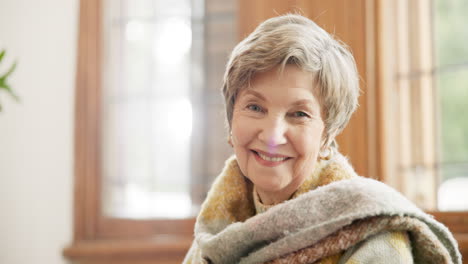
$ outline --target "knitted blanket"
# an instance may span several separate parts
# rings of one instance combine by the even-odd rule
[[[241,173],[235,158],[229,159],[223,172],[216,180],[203,206],[195,227],[195,241],[184,263],[198,263],[195,259],[203,259],[211,263],[312,263],[329,256],[345,251],[372,236],[386,231],[407,231],[410,237],[413,256],[416,263],[461,263],[461,257],[456,242],[447,228],[419,209],[398,192],[382,183],[374,180],[356,176],[344,157],[338,154],[331,161],[320,161],[313,173],[300,188],[294,198],[284,202],[263,213],[255,215],[251,194],[252,185]],[[312,185],[321,186],[310,191],[304,192]]]

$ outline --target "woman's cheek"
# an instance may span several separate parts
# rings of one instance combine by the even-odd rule
[[[251,142],[252,142],[254,138],[254,134],[252,125],[246,117],[241,116],[237,116],[233,119],[232,132],[232,141],[234,148],[234,152],[238,161],[239,166],[241,170],[244,175],[248,175],[248,169],[250,161],[250,153],[249,146]]]
[[[236,121],[237,121],[233,130],[233,138],[239,146],[246,146],[254,139],[255,135],[254,129],[255,131],[254,124],[248,119],[250,118],[242,117],[238,117]]]
[[[297,136],[297,143],[296,141],[297,150],[300,155],[304,156],[305,160],[311,160],[316,159],[319,151],[321,140],[322,142],[322,128],[315,126],[317,127],[311,127],[300,132],[300,135]]]

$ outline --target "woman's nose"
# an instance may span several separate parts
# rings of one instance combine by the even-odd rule
[[[263,142],[270,147],[281,145],[286,143],[287,141],[286,137],[287,125],[283,119],[279,118],[275,118],[267,118],[259,123],[261,127],[259,135],[259,139]]]

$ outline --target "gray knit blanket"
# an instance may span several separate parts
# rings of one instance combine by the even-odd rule
[[[362,177],[356,177],[351,179],[334,182],[316,189],[276,206],[261,214],[251,217],[244,221],[234,223],[221,227],[204,226],[202,221],[197,223],[196,232],[197,244],[205,259],[214,264],[246,263],[313,263],[325,257],[341,252],[374,235],[386,231],[407,231],[410,237],[415,263],[448,263],[461,264],[461,257],[455,240],[447,228],[422,211],[395,190],[380,182]]]

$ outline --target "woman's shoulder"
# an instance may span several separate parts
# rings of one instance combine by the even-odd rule
[[[363,263],[413,263],[413,257],[411,251],[411,243],[407,232],[403,231],[386,231],[372,236],[347,250],[340,260],[338,264]]]

